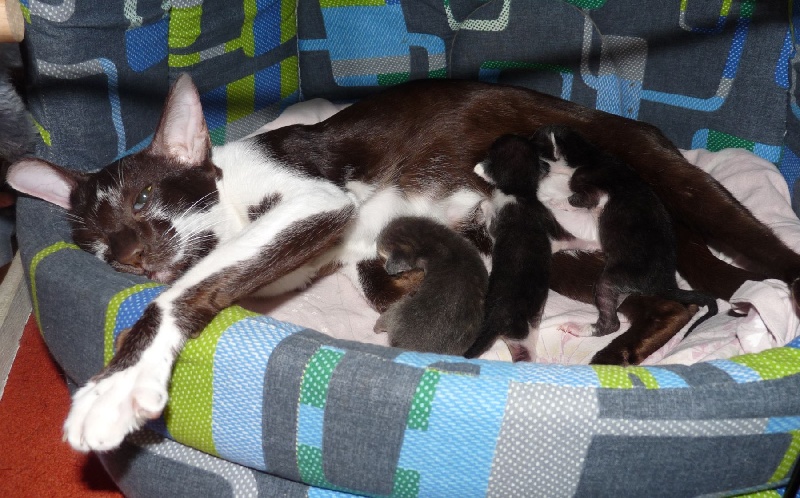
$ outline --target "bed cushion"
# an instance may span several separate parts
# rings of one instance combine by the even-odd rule
[[[198,83],[215,144],[238,138],[273,118],[287,105],[302,97],[352,98],[406,78],[446,76],[518,83],[658,124],[683,148],[740,145],[779,165],[790,183],[795,160],[785,151],[787,126],[796,126],[796,99],[789,99],[792,47],[784,5],[746,0],[721,6],[692,2],[609,2],[590,0],[527,3],[509,0],[300,0],[296,16],[294,1],[254,2],[139,0],[133,10],[83,2],[48,3],[25,0],[31,110],[40,130],[39,157],[88,171],[147,144],[169,83],[181,71],[190,71]],[[293,486],[291,493],[325,494],[327,488],[373,495],[426,496],[597,494],[674,496],[774,488],[783,484],[800,449],[797,436],[800,425],[800,342],[762,352],[688,366],[604,367],[501,363],[413,353],[335,339],[316,331],[233,307],[220,315],[199,339],[190,342],[177,364],[168,411],[148,430],[236,464],[244,477],[255,472],[312,486]],[[63,212],[37,200],[20,199],[18,215],[20,249],[28,271],[36,315],[51,352],[73,382],[80,384],[99,371],[113,352],[113,336],[133,321],[160,288],[141,278],[117,273],[72,245]],[[107,457],[136,462],[122,450]],[[295,22],[299,22],[300,52],[295,43]]]

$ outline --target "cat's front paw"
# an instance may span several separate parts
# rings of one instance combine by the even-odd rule
[[[135,365],[96,380],[92,380],[75,393],[69,414],[64,424],[64,439],[75,449],[82,452],[111,450],[119,446],[126,435],[141,427],[146,421],[159,417],[165,407],[168,397],[166,389],[168,377],[159,374],[159,368],[139,362]]]

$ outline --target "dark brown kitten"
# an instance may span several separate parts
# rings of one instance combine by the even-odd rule
[[[390,275],[397,275],[417,269],[424,271],[423,281],[415,293],[404,297],[390,306],[380,317],[375,326],[375,332],[388,332],[391,346],[417,351],[457,355],[462,355],[475,340],[481,324],[488,277],[487,271],[477,249],[461,236],[437,222],[422,217],[401,217],[390,222],[380,233],[377,240],[377,251],[385,260],[385,270]]]

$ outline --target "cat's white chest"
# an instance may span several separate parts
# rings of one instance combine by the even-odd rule
[[[559,168],[555,167],[540,182],[537,197],[552,213],[560,225],[578,239],[591,243],[599,245],[598,215],[602,210],[607,200],[607,196],[603,194],[597,207],[592,209],[579,208],[571,205],[567,199],[573,194],[569,187],[569,183],[574,169],[570,168]]]
[[[222,180],[218,182],[220,201],[216,212],[223,221],[216,225],[215,232],[222,241],[237,237],[239,233],[268,227],[260,218],[257,224],[250,219],[249,209],[269,197],[280,199],[270,211],[260,214],[265,222],[284,215],[281,207],[284,202],[301,198],[316,199],[326,195],[334,199],[345,194],[356,209],[356,214],[345,231],[339,244],[321,256],[264,290],[264,296],[302,287],[325,265],[335,262],[357,285],[358,281],[356,266],[360,261],[377,258],[376,240],[381,230],[393,219],[403,216],[419,216],[433,219],[447,226],[454,227],[471,216],[483,198],[480,192],[466,188],[441,195],[433,191],[413,193],[403,192],[394,185],[379,186],[356,180],[350,181],[342,188],[327,180],[299,174],[288,167],[256,150],[247,141],[214,148],[214,161],[223,171]]]
[[[379,233],[393,219],[404,216],[426,217],[453,228],[471,215],[484,197],[479,192],[469,189],[462,189],[443,195],[423,192],[413,194],[403,193],[395,186],[378,187],[359,181],[350,181],[345,186],[348,194],[358,207],[358,216],[348,233],[343,245],[340,258],[344,264],[376,257],[376,241]]]

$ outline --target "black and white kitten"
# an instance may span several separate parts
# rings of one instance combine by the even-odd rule
[[[462,355],[474,342],[478,334],[483,316],[484,300],[489,277],[485,266],[476,247],[454,231],[439,223],[424,217],[401,217],[390,222],[380,233],[377,240],[377,251],[385,261],[385,269],[390,276],[418,269],[425,273],[422,282],[417,291],[394,303],[380,316],[375,326],[375,332],[388,332],[390,345],[415,351]]]
[[[31,157],[10,167],[8,181],[16,189],[68,209],[76,244],[115,267],[172,284],[146,308],[107,367],[76,392],[64,428],[66,440],[77,450],[105,450],[117,447],[125,436],[163,411],[172,367],[186,340],[197,334],[225,307],[259,290],[273,295],[303,286],[325,269],[339,267],[380,311],[404,294],[388,276],[376,252],[376,237],[392,219],[402,216],[425,216],[470,236],[480,250],[490,251],[490,241],[476,214],[492,189],[472,171],[497,137],[507,133],[530,134],[546,124],[565,123],[578,128],[594,142],[625,160],[654,187],[677,219],[705,238],[752,262],[757,271],[792,284],[796,301],[800,299],[800,255],[791,250],[708,175],[693,167],[656,128],[518,87],[459,80],[421,80],[390,87],[339,112],[319,124],[288,126],[212,149],[197,91],[188,76],[181,76],[173,86],[151,146],[91,174],[79,173]],[[590,283],[598,275],[579,256],[568,261]],[[656,334],[665,327],[655,322],[651,327]]]
[[[625,163],[615,156],[596,147],[575,130],[562,126],[547,126],[539,130],[533,137],[544,161],[564,163],[574,170],[568,185],[572,193],[568,200],[572,207],[596,211],[599,242],[607,262],[594,290],[595,300],[600,316],[592,328],[592,335],[603,336],[614,332],[620,328],[617,309],[622,299],[629,294],[661,297],[687,305],[694,304],[708,307],[708,311],[693,327],[717,313],[718,308],[714,298],[702,292],[680,289],[676,280],[676,239],[669,214],[652,189]]]
[[[526,137],[509,134],[500,137],[490,147],[487,158],[475,167],[475,172],[495,187],[491,201],[486,201],[482,205],[489,233],[494,242],[492,252],[492,266],[486,300],[484,321],[478,339],[464,355],[469,358],[480,356],[501,336],[508,343],[515,361],[530,360],[530,352],[519,343],[528,336],[531,327],[538,327],[549,288],[551,254],[562,249],[589,248],[589,244],[580,247],[579,241],[561,226],[550,211],[537,197],[539,182],[549,171],[549,164],[539,160],[540,152],[533,141]]]

